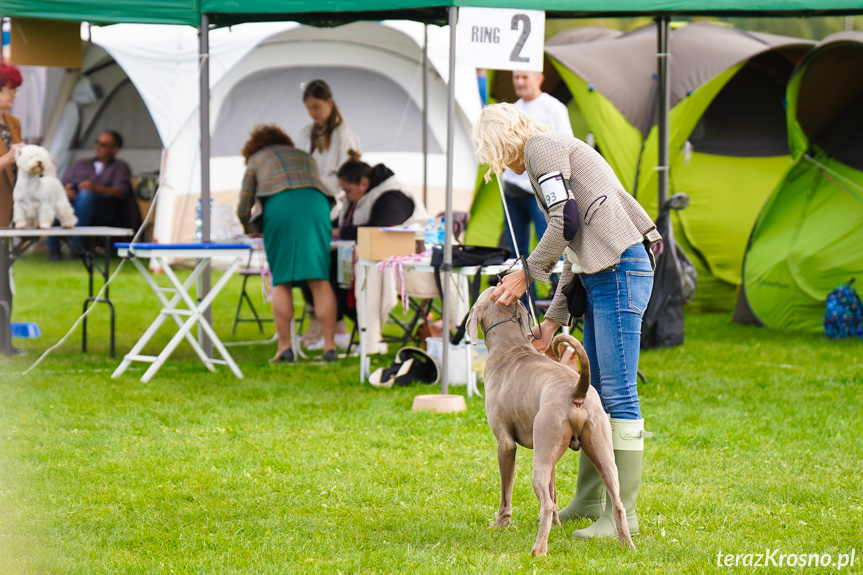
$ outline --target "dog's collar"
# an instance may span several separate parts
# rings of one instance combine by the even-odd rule
[[[516,314],[495,324],[484,330],[486,336],[493,328],[505,323],[510,322],[516,322],[521,326],[520,318],[518,316],[516,311]]]

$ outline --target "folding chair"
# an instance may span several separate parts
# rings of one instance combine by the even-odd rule
[[[410,342],[421,347],[422,343],[416,333],[418,327],[425,319],[432,310],[438,310],[434,303],[434,299],[426,298],[408,298],[410,312],[407,319],[399,318],[398,314],[392,311],[389,313],[389,323],[394,324],[400,328],[402,332],[400,335],[383,335],[383,341],[387,343],[398,343],[400,347],[407,345]]]
[[[273,323],[272,317],[263,317],[258,312],[251,298],[246,290],[248,280],[253,277],[260,277],[262,282],[265,282],[268,272],[266,258],[262,249],[262,245],[255,244],[249,254],[245,268],[238,271],[238,275],[242,276],[243,280],[238,301],[231,333],[232,338],[236,334],[238,323],[251,322],[257,323],[260,333],[264,333],[263,323]],[[252,317],[244,317],[241,315],[244,301],[251,312]],[[262,283],[262,291],[264,286]]]

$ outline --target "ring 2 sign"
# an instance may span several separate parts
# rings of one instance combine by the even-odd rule
[[[458,59],[463,63],[480,68],[503,70],[517,70],[542,71],[545,18],[545,11],[483,8],[460,8],[457,27],[457,49]]]

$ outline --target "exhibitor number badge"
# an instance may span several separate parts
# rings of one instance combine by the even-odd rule
[[[560,171],[556,171],[544,175],[539,178],[538,182],[542,192],[542,199],[547,209],[551,209],[554,206],[571,198],[572,196],[567,179],[565,179]]]

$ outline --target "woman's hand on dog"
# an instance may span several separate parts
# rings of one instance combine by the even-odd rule
[[[16,150],[24,146],[24,143],[14,143],[12,145],[7,153],[0,156],[0,169],[4,169],[9,166],[11,166],[15,163],[16,155]]]
[[[531,343],[538,353],[544,354],[549,347],[554,337],[560,326],[561,325],[549,319],[546,319],[541,322],[541,326],[533,327],[531,330],[533,337]],[[539,327],[542,327],[542,338],[539,338]]]
[[[508,305],[519,299],[525,293],[527,288],[524,274],[519,271],[506,275],[498,284],[491,296],[491,300],[497,305]]]

